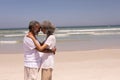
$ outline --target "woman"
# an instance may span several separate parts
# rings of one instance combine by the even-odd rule
[[[55,25],[54,27],[50,21],[44,21],[42,27],[42,32],[47,35],[46,39],[43,45],[38,44],[35,38],[30,34],[27,36],[29,37],[33,40],[34,44],[35,44],[38,51],[42,51],[47,48],[48,49],[53,49],[55,47],[56,43],[56,39],[54,35],[53,34],[55,30]],[[40,80],[52,80],[52,72],[54,64],[54,53],[53,52],[47,53],[40,52],[41,60],[42,58],[41,64],[42,62],[41,67],[42,71],[41,76],[42,79]]]

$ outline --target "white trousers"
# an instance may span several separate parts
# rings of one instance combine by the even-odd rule
[[[38,68],[36,68],[24,67],[24,80],[37,80],[38,76],[38,71],[39,73]]]

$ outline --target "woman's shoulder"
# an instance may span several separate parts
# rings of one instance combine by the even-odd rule
[[[55,38],[55,35],[51,35],[47,38]]]
[[[55,35],[51,35],[46,39],[49,40],[56,40]]]

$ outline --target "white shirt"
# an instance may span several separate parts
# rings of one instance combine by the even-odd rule
[[[54,54],[52,53],[47,53],[39,52],[40,55],[42,60],[41,61],[41,68],[48,69],[49,68],[53,68],[54,66]],[[56,43],[56,39],[54,35],[50,35],[47,39],[44,44],[47,44],[48,45],[48,49],[51,49],[55,47]]]
[[[24,52],[24,66],[34,68],[38,68],[40,65],[40,61],[41,59],[37,50],[35,49],[36,47],[34,43],[31,38],[30,38],[25,35],[23,42]],[[39,42],[38,41],[38,43],[39,43]]]
[[[50,35],[45,42],[45,44],[49,45],[48,46],[48,49],[51,49],[55,47],[56,43],[56,39],[54,35]]]

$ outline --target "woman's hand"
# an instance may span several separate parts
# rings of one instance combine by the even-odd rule
[[[35,39],[35,38],[32,33],[28,33],[27,37],[32,38],[30,39]]]

